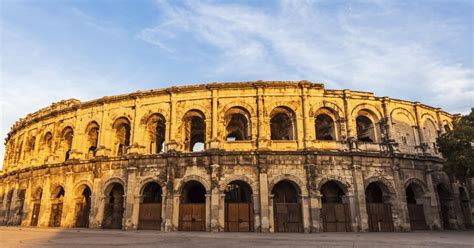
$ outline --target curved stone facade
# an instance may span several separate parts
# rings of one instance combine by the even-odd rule
[[[375,96],[371,93],[346,90],[326,90],[323,85],[307,82],[259,82],[216,83],[138,92],[83,102],[74,99],[62,101],[28,115],[13,126],[6,140],[6,153],[0,179],[0,223],[40,226],[175,230],[291,232],[346,231],[385,231],[423,229],[462,228],[471,220],[462,215],[461,192],[463,188],[451,183],[442,169],[443,160],[436,148],[436,137],[452,127],[453,116],[441,110],[417,103]]]

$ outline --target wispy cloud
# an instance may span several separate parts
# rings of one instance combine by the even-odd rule
[[[308,79],[325,82],[330,87],[373,91],[377,94],[420,101],[442,107],[450,111],[465,112],[473,105],[474,88],[473,69],[459,63],[460,58],[451,55],[449,46],[455,46],[459,36],[471,31],[453,19],[440,18],[418,10],[410,11],[414,6],[378,1],[373,4],[362,2],[351,4],[340,4],[323,1],[281,1],[276,11],[269,11],[242,5],[190,1],[180,6],[173,6],[165,1],[158,1],[157,5],[165,21],[155,26],[144,29],[140,36],[145,41],[164,49],[180,55],[179,41],[185,37],[188,44],[196,44],[193,48],[198,49],[204,45],[217,50],[217,56],[207,70],[218,76],[238,74],[244,77],[256,77],[266,79]],[[190,51],[181,51],[183,57]]]

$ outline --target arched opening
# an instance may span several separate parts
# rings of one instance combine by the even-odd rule
[[[316,117],[315,121],[316,137],[317,140],[335,140],[336,138],[335,126],[334,121],[329,115],[325,114],[320,114]]]
[[[472,226],[471,209],[470,205],[470,201],[466,192],[464,188],[463,187],[459,187],[459,197],[460,199],[462,212],[465,226],[468,228]]]
[[[72,128],[71,127],[67,127],[65,128],[64,128],[61,134],[61,145],[60,147],[64,155],[64,157],[65,161],[69,160],[71,153],[72,143],[74,135],[74,132]]]
[[[42,146],[45,151],[46,157],[44,158],[44,162],[47,162],[48,158],[51,154],[53,149],[53,137],[51,133],[52,132],[47,132],[44,136]]]
[[[270,117],[271,140],[296,140],[296,120],[294,112],[290,109],[286,107],[277,107],[271,112]]]
[[[184,136],[184,150],[194,152],[204,151],[205,147],[206,135],[206,130],[205,117],[203,113],[197,110],[192,110],[187,112],[183,118]]]
[[[226,127],[226,141],[232,141],[251,140],[250,116],[247,110],[239,107],[234,107],[226,111],[224,119]]]
[[[411,228],[411,230],[425,230],[429,228],[426,223],[423,202],[423,197],[422,199],[424,193],[422,188],[418,184],[412,183],[405,189],[408,210]]]
[[[98,146],[99,129],[99,125],[94,121],[93,120],[88,126],[86,130],[87,140],[87,152],[88,158],[91,158],[96,156],[96,154]]]
[[[41,207],[41,203],[42,195],[43,192],[42,188],[38,188],[32,197],[33,209],[32,213],[31,226],[37,226],[38,224],[39,216]]]
[[[105,201],[106,201],[104,209],[104,216],[103,220],[102,227],[108,229],[122,229],[122,222],[124,210],[124,190],[123,186],[119,183],[114,183],[110,185],[106,191],[106,197]]]
[[[64,196],[65,192],[63,187],[61,186],[57,186],[53,192],[52,194],[51,207],[51,213],[50,217],[49,226],[54,227],[60,227],[61,225],[62,212],[63,206]]]
[[[122,117],[122,118],[117,119],[114,124],[113,127],[115,131],[115,142],[116,152],[117,156],[122,156],[127,154],[128,149],[130,145],[131,129],[130,121],[126,118]]]
[[[166,122],[164,117],[160,114],[153,114],[148,118],[147,125],[147,141],[149,145],[149,153],[152,154],[156,154],[164,151],[165,140],[166,128]]]
[[[367,187],[365,191],[367,211],[369,223],[369,231],[374,232],[389,232],[393,231],[393,224],[391,206],[389,202],[389,196],[388,191],[385,186],[381,183],[375,182],[371,182]]]
[[[451,216],[455,213],[453,212],[452,211],[452,204],[453,198],[447,185],[441,183],[437,185],[437,190],[440,206],[439,210],[440,212],[440,216],[443,223],[443,228],[446,229],[452,229],[450,222]]]
[[[246,182],[240,181],[234,181],[229,183],[224,191],[225,195],[225,231],[232,232],[249,232],[253,231],[253,212],[252,195],[252,191],[250,187]]]
[[[138,229],[145,229],[160,230],[162,222],[162,188],[158,183],[154,182],[150,182],[145,185],[142,192],[140,207],[139,212],[139,218]]]
[[[443,126],[445,133],[449,133],[451,130],[450,126],[446,124]]]
[[[292,182],[284,180],[277,183],[274,187],[272,191],[273,196],[274,214],[274,220],[275,232],[303,232],[301,199],[299,195],[299,188]]]
[[[79,188],[76,198],[76,209],[75,207],[76,212],[75,217],[76,215],[75,221],[76,219],[75,226],[77,227],[81,227],[85,228],[89,227],[89,217],[91,206],[91,189],[86,185],[84,185]]]
[[[357,138],[359,141],[366,142],[376,142],[376,138],[375,127],[372,121],[368,117],[364,116],[361,115],[356,118]]]
[[[180,208],[179,225],[179,231],[205,231],[205,221],[206,211],[205,207],[206,201],[206,191],[203,185],[196,181],[189,181],[183,188],[181,196]]]
[[[36,136],[33,136],[32,134],[28,140],[27,146],[27,150],[30,155],[34,152],[36,143]]]
[[[392,125],[394,132],[394,138],[397,143],[398,143],[399,147],[402,152],[408,152],[412,150],[416,145],[415,135],[413,127],[409,125],[406,121],[399,120],[397,119],[393,119],[392,124]]]
[[[350,208],[349,204],[345,195],[344,191],[339,184],[335,181],[328,181],[320,189],[322,197],[322,209],[323,231],[328,232],[346,232],[351,231]]]

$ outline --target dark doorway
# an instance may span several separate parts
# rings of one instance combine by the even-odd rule
[[[369,225],[369,231],[374,232],[393,232],[393,226],[391,206],[387,201],[388,201],[386,193],[384,192],[379,184],[375,182],[370,183],[366,189],[366,201]]]
[[[252,192],[250,186],[246,183],[242,181],[232,181],[227,187],[225,191],[225,231],[232,232],[249,232],[253,231],[253,215]]]
[[[273,187],[272,193],[274,196],[274,218],[275,232],[303,232],[301,204],[301,200],[298,194],[299,191],[293,183],[286,181],[280,181]]]
[[[422,200],[423,191],[420,186],[413,183],[406,188],[406,198],[409,216],[410,222],[411,230],[427,230],[428,228],[425,218],[424,208]]]
[[[450,222],[450,211],[453,199],[447,185],[442,184],[438,184],[437,187],[438,194],[440,205],[440,216],[442,220],[444,229],[451,229]]]
[[[341,187],[334,181],[329,181],[324,184],[321,188],[322,200],[322,209],[323,231],[328,232],[347,232],[351,231],[351,227],[350,212],[349,204],[345,201],[344,196],[345,194]]]
[[[122,222],[124,210],[124,189],[122,185],[118,183],[114,183],[108,188],[111,188],[107,195],[106,202],[104,209],[104,217],[102,227],[108,229],[122,229]]]
[[[140,205],[139,214],[139,218],[138,229],[143,229],[160,230],[162,222],[162,188],[158,183],[154,182],[149,182],[144,188],[142,194],[142,201]]]
[[[462,210],[464,223],[466,228],[468,228],[472,227],[471,211],[470,202],[466,192],[463,187],[460,187],[459,190],[459,196],[461,204],[461,208]]]
[[[88,228],[89,224],[89,217],[91,205],[91,191],[89,187],[88,186],[84,186],[81,194],[78,198],[77,202],[76,203],[76,227]]]
[[[184,187],[182,191],[181,202],[180,206],[179,227],[179,231],[205,231],[205,219],[206,211],[205,207],[206,203],[206,191],[203,185],[196,181],[189,181]]]
[[[61,222],[63,203],[64,195],[65,193],[63,187],[59,186],[53,192],[54,199],[52,201],[51,213],[50,218],[49,226],[54,227],[59,227],[61,226]]]

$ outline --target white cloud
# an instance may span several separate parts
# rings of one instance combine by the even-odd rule
[[[410,6],[400,5],[378,0],[375,5],[368,6],[365,2],[352,4],[328,6],[332,2],[296,1],[281,1],[277,11],[267,11],[240,5],[190,1],[179,7],[170,5],[165,1],[158,1],[158,6],[165,22],[144,30],[147,34],[145,41],[156,44],[161,48],[165,47],[179,55],[181,47],[173,45],[185,37],[188,43],[204,44],[218,50],[218,54],[208,70],[213,72],[216,77],[239,75],[244,78],[267,79],[307,79],[326,82],[328,88],[350,88],[356,90],[374,91],[378,95],[388,95],[392,97],[414,100],[442,107],[449,111],[468,111],[473,104],[474,86],[473,69],[459,64],[456,57],[452,58],[450,45],[455,45],[459,35],[468,31],[454,19],[445,19],[420,11],[410,12]]]

